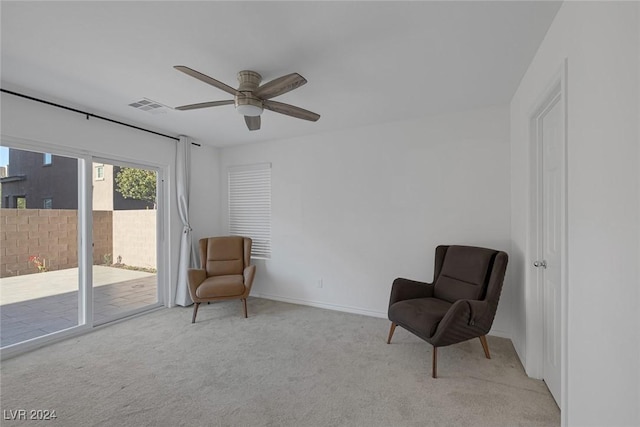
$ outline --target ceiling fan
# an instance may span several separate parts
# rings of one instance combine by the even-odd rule
[[[237,90],[213,78],[185,66],[178,65],[173,68],[235,96],[233,100],[214,101],[180,106],[174,109],[182,111],[234,104],[237,112],[243,115],[248,129],[252,131],[260,129],[261,121],[260,116],[264,109],[298,118],[315,122],[320,118],[319,114],[292,105],[270,100],[273,98],[295,89],[307,83],[307,79],[296,73],[292,73],[273,80],[260,86],[262,78],[259,73],[248,70],[240,71],[237,75],[239,86]]]

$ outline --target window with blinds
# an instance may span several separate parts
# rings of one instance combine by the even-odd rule
[[[271,163],[231,167],[228,171],[229,234],[248,237],[252,238],[252,256],[259,258],[270,258],[271,252]]]

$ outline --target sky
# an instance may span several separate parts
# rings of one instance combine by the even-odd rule
[[[8,163],[8,148],[6,147],[0,147],[0,166],[6,166]]]

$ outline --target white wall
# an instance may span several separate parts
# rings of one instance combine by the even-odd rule
[[[637,86],[638,92],[637,101],[638,121],[637,119],[638,129],[638,143],[640,146],[640,83]],[[640,368],[637,373],[638,374],[637,385],[638,389],[636,407],[638,409],[638,424],[640,424]],[[640,266],[640,225],[638,228],[638,260],[637,265]],[[640,173],[638,173],[638,210],[640,213]],[[638,50],[640,51],[640,25],[638,25],[637,36],[637,42]],[[637,341],[638,346],[637,365],[640,366],[640,338]],[[638,290],[637,300],[638,299],[636,307],[640,307],[640,290]],[[640,71],[640,52],[637,55],[638,64],[636,69]],[[640,325],[640,310],[637,310],[638,317],[637,324]],[[638,150],[638,165],[640,165],[640,147]]]
[[[174,175],[176,144],[173,140],[110,123],[94,118],[88,120],[82,115],[31,101],[3,93],[1,98],[2,104],[1,116],[3,137],[16,138],[33,141],[47,145],[69,149],[76,152],[89,153],[103,157],[132,162],[140,162],[163,168],[168,172],[165,178],[165,208],[168,215],[168,229],[164,231],[167,239],[166,246],[168,252],[165,267],[170,288],[166,290],[165,299],[174,297],[177,271],[178,246],[182,228],[176,208]],[[191,203],[192,223],[205,232],[217,233],[220,221],[217,201],[219,196],[218,175],[216,149],[209,147],[194,147],[193,166],[191,171],[194,190]]]
[[[197,249],[197,241],[202,238],[226,234],[226,229],[221,227],[220,179],[219,166],[220,150],[209,146],[191,146],[191,184],[189,212],[190,216],[190,224],[193,230],[192,235],[196,258],[200,258]]]
[[[481,110],[373,126],[221,150],[221,184],[223,226],[227,231],[227,170],[229,166],[266,162],[272,162],[272,259],[257,262],[258,271],[253,293],[266,297],[371,315],[385,317],[392,280],[400,276],[428,281],[432,280],[435,247],[440,244],[465,244],[486,246],[509,251],[510,230],[508,112],[506,108],[491,108]],[[507,282],[493,333],[509,335],[509,286]],[[323,288],[316,287],[319,278],[323,281]]]
[[[514,344],[528,372],[536,349],[527,330],[527,295],[533,285],[527,239],[530,184],[529,179],[529,118],[533,108],[564,61],[568,57],[568,395],[563,415],[570,426],[619,426],[640,425],[639,360],[639,258],[639,116],[639,2],[564,2],[511,102],[512,260],[514,291]]]

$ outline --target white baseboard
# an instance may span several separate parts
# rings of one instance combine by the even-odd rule
[[[511,335],[507,332],[502,330],[496,329],[491,329],[488,334],[488,335],[497,337],[504,338],[511,340]]]
[[[355,307],[332,304],[294,298],[280,296],[271,294],[261,293],[252,293],[251,296],[272,300],[296,304],[331,310],[363,315],[372,317],[383,318],[387,319],[387,313],[383,312]]]
[[[265,293],[253,293],[250,295],[259,298],[261,298],[295,304],[308,306],[330,310],[362,315],[379,318],[387,319],[387,313],[383,312],[355,307],[320,302],[282,296]],[[489,335],[497,337],[504,338],[511,340],[510,334],[506,331],[495,329],[491,329]]]

